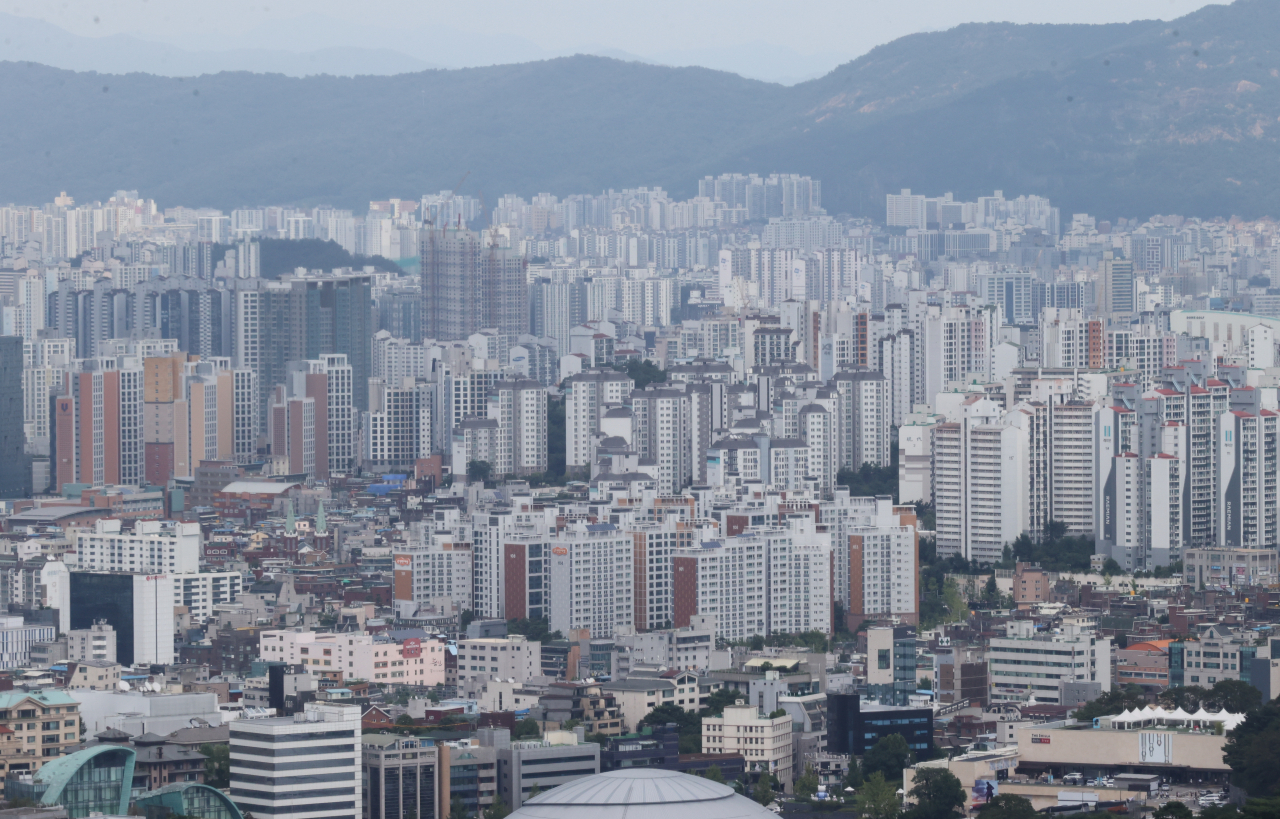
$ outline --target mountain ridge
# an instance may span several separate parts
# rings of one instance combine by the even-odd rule
[[[269,203],[328,204],[358,208],[369,200],[449,189],[470,170],[464,193],[586,193],[611,188],[658,184],[680,197],[694,194],[699,176],[729,171],[809,173],[822,180],[827,210],[882,217],[884,193],[901,187],[971,196],[993,190],[1048,195],[1064,209],[1113,216],[1175,211],[1191,215],[1280,215],[1280,152],[1280,4],[1239,0],[1229,6],[1209,6],[1177,20],[1086,26],[975,24],[900,38],[813,80],[786,87],[703,68],[676,68],[583,55],[508,65],[377,76],[299,78],[230,72],[191,78],[77,73],[28,64],[0,63],[0,104],[23,124],[0,130],[0,199],[41,203],[63,189],[82,199],[103,198],[118,187],[136,188],[166,204],[234,206]]]

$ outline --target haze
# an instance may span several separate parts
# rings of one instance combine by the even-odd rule
[[[460,67],[520,62],[578,53],[593,53],[671,65],[699,65],[786,84],[818,76],[878,45],[917,31],[944,29],[967,22],[1102,23],[1174,18],[1208,5],[1200,0],[1083,0],[1070,4],[1031,4],[1015,0],[980,0],[962,3],[927,0],[783,3],[748,0],[694,3],[660,0],[641,3],[606,3],[565,0],[535,4],[502,0],[486,4],[483,16],[470,3],[434,2],[377,6],[345,0],[228,0],[214,4],[170,3],[153,0],[65,0],[59,3],[15,3],[2,11],[54,25],[79,38],[125,36],[143,40],[142,69],[171,74],[227,69],[278,70],[288,73],[392,73],[430,67]],[[59,39],[59,32],[14,24],[0,49],[0,59],[25,59],[84,69],[70,52],[80,49]],[[100,72],[137,70],[136,61],[117,66],[105,57]],[[278,56],[314,52],[301,67]],[[222,60],[193,60],[173,48],[199,55],[222,53]]]

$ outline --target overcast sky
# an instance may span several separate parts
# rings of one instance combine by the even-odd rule
[[[370,1],[366,0],[57,0],[0,0],[0,11],[43,20],[81,36],[127,34],[194,50],[273,48],[300,51],[340,47],[388,48],[422,60],[448,66],[518,61],[581,51],[616,52],[671,64],[700,64],[748,73],[756,53],[764,74],[786,73],[787,60],[793,61],[796,76],[818,74],[895,38],[915,32],[947,28],[964,22],[1007,21],[1026,23],[1102,23],[1156,18],[1169,20],[1209,4],[1198,0],[1074,0],[1070,2],[1029,2],[1025,0],[748,0],[651,0],[624,3],[605,0],[489,0],[483,3],[431,0]]]

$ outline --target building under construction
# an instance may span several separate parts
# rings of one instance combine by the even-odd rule
[[[442,227],[426,229],[421,244],[421,264],[423,311],[423,337],[442,341],[463,340],[481,329],[494,328],[504,334],[528,333],[529,317],[525,259],[511,251],[483,244],[479,234],[468,229]]]

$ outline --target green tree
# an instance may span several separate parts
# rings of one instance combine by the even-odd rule
[[[862,761],[863,775],[869,780],[872,774],[879,771],[888,782],[901,782],[903,770],[914,763],[915,758],[905,739],[899,734],[891,734],[880,739],[864,756]]]
[[[1209,691],[1201,686],[1191,685],[1193,686],[1177,686],[1169,688],[1160,693],[1158,700],[1161,705],[1170,710],[1181,708],[1189,712],[1194,712],[1200,707],[1201,703],[1207,702],[1209,698]]]
[[[1029,799],[1013,794],[1002,794],[995,797],[979,809],[978,816],[982,819],[1034,819],[1037,813]]]
[[[507,634],[517,634],[525,636],[529,641],[536,641],[544,643],[564,639],[560,631],[551,631],[548,618],[536,618],[532,619],[516,618],[507,621]]]
[[[513,739],[536,739],[541,735],[541,731],[537,721],[531,717],[526,717],[516,723],[513,735]]]
[[[206,757],[204,764],[207,784],[214,788],[223,789],[229,787],[230,749],[229,744],[217,743],[206,743],[199,746],[199,752]]]
[[[480,460],[472,460],[467,463],[467,478],[469,482],[488,483],[492,477],[492,466],[489,462]]]
[[[536,784],[531,787],[529,795],[525,799],[526,802],[541,793],[542,789]]]
[[[713,716],[722,715],[724,708],[735,703],[739,699],[743,699],[743,693],[734,689],[721,688],[711,693],[703,710],[703,716]]]
[[[859,765],[856,757],[851,756],[849,764],[844,780],[844,787],[851,788],[856,790],[862,787],[864,783],[863,771]]]
[[[837,477],[837,485],[848,487],[851,495],[861,497],[883,495],[891,495],[896,502],[899,493],[898,482],[898,466],[896,462],[884,467],[865,463],[857,470],[845,469],[839,470]],[[891,448],[892,459],[896,461],[898,452],[896,446]]]
[[[1146,703],[1142,690],[1136,686],[1131,685],[1123,689],[1115,689],[1104,693],[1096,699],[1087,703],[1072,714],[1078,720],[1091,720],[1098,717],[1116,715],[1124,711],[1143,707]]]
[[[1114,558],[1108,557],[1104,562],[1102,568],[1102,572],[1106,575],[1114,576],[1123,573],[1123,569]]]
[[[762,772],[753,790],[752,795],[753,800],[762,805],[766,806],[774,801],[774,793],[770,783],[770,775],[766,772]]]
[[[626,373],[633,381],[636,389],[641,390],[651,383],[659,383],[667,381],[667,373],[656,365],[648,361],[633,358],[613,365],[615,369]]]
[[[818,777],[811,764],[806,764],[803,774],[794,782],[793,787],[795,795],[802,800],[809,800],[816,794],[819,787],[819,782]]]
[[[711,765],[707,770],[705,775],[708,780],[719,783],[724,784],[725,781],[722,770],[719,765]]]
[[[915,770],[915,781],[908,795],[915,805],[906,815],[907,819],[945,819],[962,812],[967,800],[965,791],[959,779],[946,768],[924,768]]]
[[[484,813],[485,819],[505,819],[511,812],[511,810],[500,796],[495,796],[494,802]]]
[[[989,606],[999,606],[1000,595],[994,572],[988,579],[984,587],[982,598],[983,603]]]
[[[408,714],[402,714],[396,718],[395,725],[405,727],[415,727],[417,722]]]
[[[1224,679],[1215,684],[1211,690],[1210,696],[1213,701],[1220,709],[1233,713],[1246,713],[1260,706],[1262,699],[1261,691],[1251,685],[1240,680]]]
[[[771,712],[770,713],[768,718],[771,720],[787,716],[787,711],[782,708],[778,708]]]
[[[1193,815],[1192,811],[1187,805],[1180,801],[1175,800],[1169,802],[1162,806],[1153,813],[1153,819],[1192,819]]]
[[[859,813],[866,819],[895,819],[900,815],[901,807],[895,788],[879,770],[868,775],[856,799],[856,806]]]
[[[1280,705],[1273,701],[1258,709],[1249,713],[1244,722],[1231,732],[1224,746],[1224,761],[1233,769],[1233,783],[1244,789],[1250,797],[1265,798],[1280,796]]]
[[[659,728],[669,723],[675,723],[678,733],[693,730],[701,731],[701,721],[698,716],[677,705],[668,703],[655,708],[640,720],[638,727],[643,727],[647,726]]]
[[[942,600],[946,609],[946,615],[943,622],[961,622],[968,619],[969,613],[968,605],[954,580],[948,578],[943,587]]]
[[[452,801],[448,819],[468,819],[469,814],[467,808],[460,798],[455,797]]]
[[[1268,799],[1251,799],[1247,801],[1241,814],[1246,819],[1274,819],[1280,815],[1280,798],[1272,798]]]

